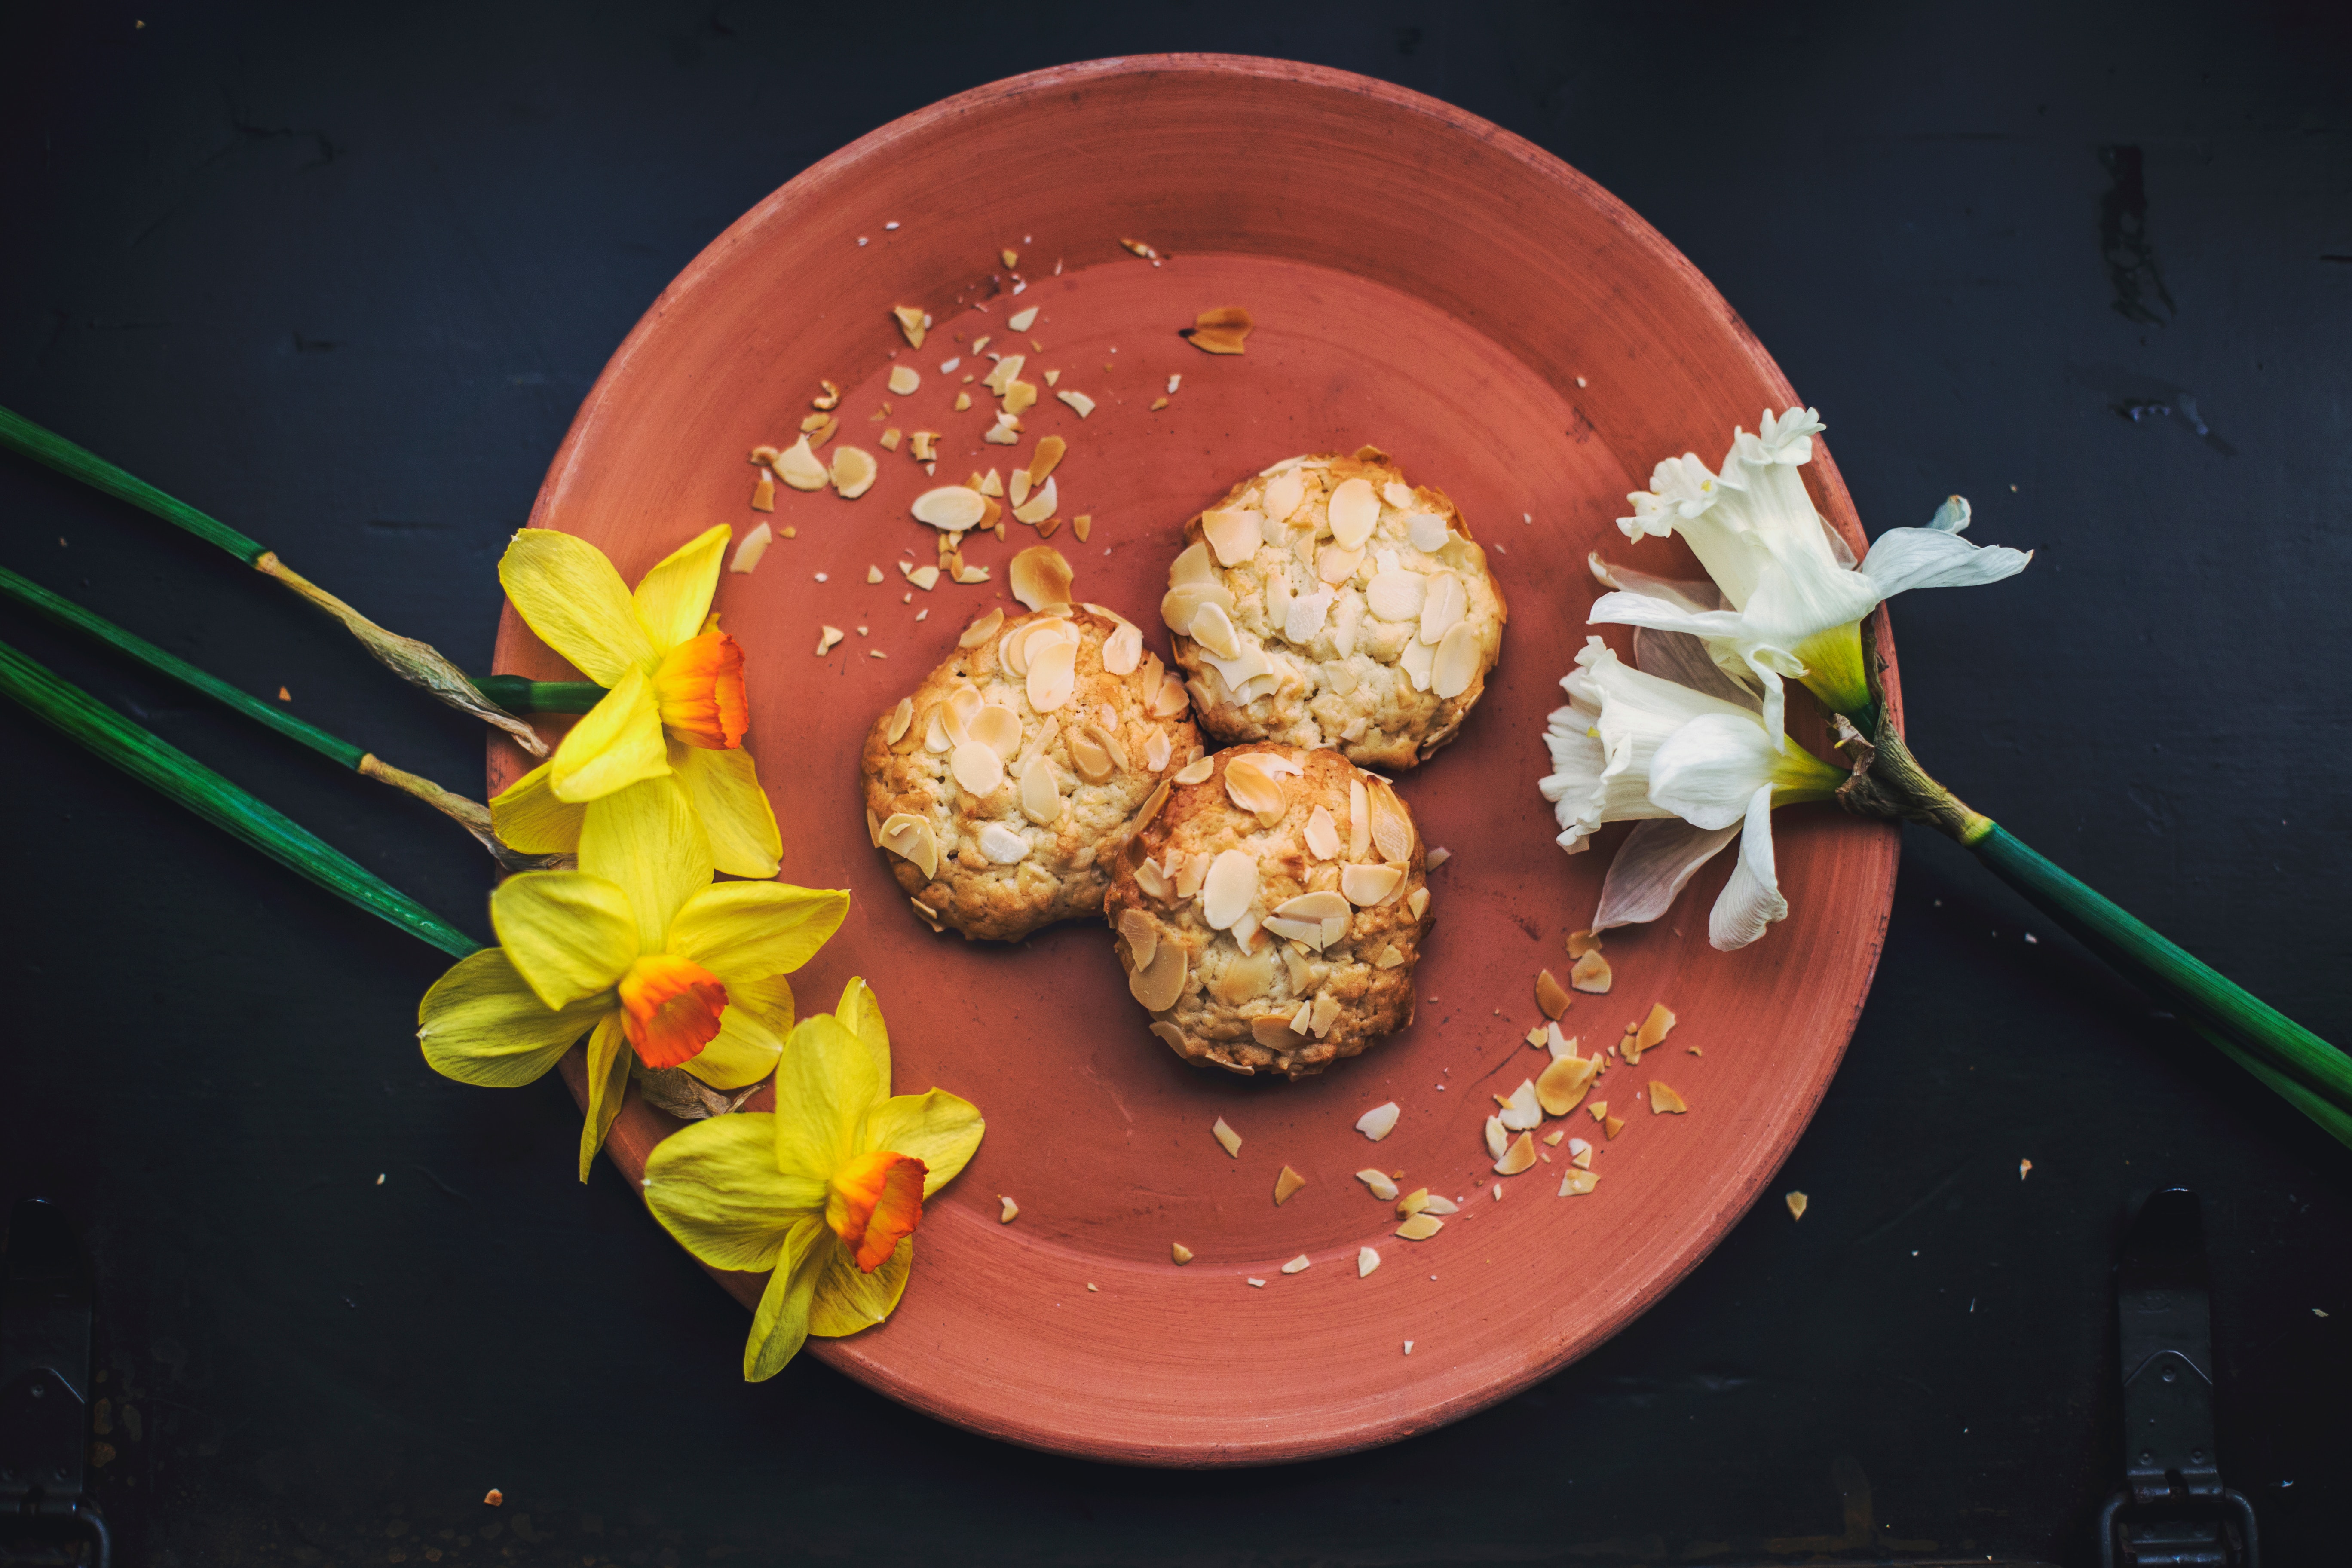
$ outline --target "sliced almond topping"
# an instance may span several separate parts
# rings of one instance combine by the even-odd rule
[[[1105,670],[1110,674],[1123,676],[1132,673],[1139,666],[1144,649],[1140,628],[1129,624],[1122,624],[1106,639],[1101,655]]]
[[[891,713],[885,731],[886,743],[895,746],[907,732],[911,724],[913,710],[911,698],[902,698]]]
[[[908,574],[908,579],[916,588],[928,592],[933,589],[940,575],[940,569],[938,565],[927,564],[912,568]]]
[[[1413,832],[1410,816],[1402,804],[1385,782],[1377,781],[1370,787],[1369,801],[1372,837],[1383,858],[1390,861],[1409,861],[1413,845]]]
[[[1171,589],[1194,584],[1211,584],[1216,581],[1209,549],[1205,543],[1197,542],[1179,553],[1170,564],[1169,583]]]
[[[1381,497],[1388,506],[1400,510],[1409,510],[1414,503],[1414,492],[1408,487],[1398,481],[1391,480],[1384,483],[1381,489]]]
[[[1027,469],[1017,468],[1013,469],[1008,487],[1007,499],[1012,502],[1018,519],[1021,506],[1027,500],[1033,487]]]
[[[1085,783],[1095,785],[1104,783],[1117,771],[1111,759],[1095,737],[1100,732],[1096,726],[1089,725],[1068,737],[1068,748],[1075,770]]]
[[[1202,757],[1188,764],[1173,775],[1173,782],[1180,785],[1192,785],[1203,782],[1215,771],[1213,758]]]
[[[1481,649],[1477,635],[1468,622],[1457,622],[1436,647],[1430,671],[1430,689],[1442,700],[1451,700],[1465,693],[1479,672]]]
[[[1307,1179],[1289,1165],[1286,1164],[1277,1177],[1274,1191],[1274,1202],[1277,1206],[1285,1203],[1307,1184]]]
[[[1431,900],[1430,891],[1424,887],[1416,889],[1405,899],[1407,912],[1413,921],[1418,921],[1424,918]]]
[[[829,482],[830,475],[824,462],[815,457],[805,435],[779,456],[775,468],[778,476],[795,489],[808,491],[821,489]]]
[[[1369,1110],[1357,1120],[1356,1130],[1376,1143],[1385,1138],[1396,1126],[1401,1114],[1400,1107],[1393,1101],[1388,1101]],[[1391,1197],[1394,1195],[1392,1190],[1381,1196]]]
[[[821,658],[845,637],[845,633],[842,629],[829,626],[821,626],[820,641],[814,652]]]
[[[1570,1138],[1568,1142],[1568,1149],[1573,1163],[1581,1168],[1590,1168],[1592,1155],[1592,1147],[1587,1141],[1580,1138]]]
[[[992,394],[1001,397],[1025,365],[1025,355],[1013,354],[1005,356],[996,361],[992,368],[982,380],[982,384]]]
[[[1139,889],[1150,898],[1164,901],[1173,890],[1172,885],[1162,871],[1153,863],[1146,861],[1136,868],[1135,879]],[[1171,1043],[1181,1046],[1181,1040]]]
[[[1408,1218],[1423,1211],[1432,1200],[1427,1187],[1416,1189],[1398,1202],[1396,1211],[1400,1216]]]
[[[879,466],[872,455],[858,447],[845,446],[835,449],[830,469],[831,479],[838,494],[845,499],[856,499],[867,491],[878,477]],[[877,572],[870,580],[877,582],[881,579]]]
[[[1215,930],[1230,930],[1248,910],[1258,892],[1258,871],[1255,858],[1236,848],[1221,852],[1211,863],[1202,888],[1202,915],[1206,923]]]
[[[1223,1118],[1218,1118],[1212,1129],[1213,1134],[1230,1155],[1236,1157],[1243,1142],[1242,1136],[1226,1123]]]
[[[1090,416],[1096,405],[1095,400],[1084,393],[1068,389],[1063,389],[1056,392],[1057,398],[1076,411],[1082,418]]]
[[[1611,1114],[1605,1118],[1602,1124],[1605,1134],[1609,1139],[1613,1140],[1625,1125],[1623,1119]]]
[[[1244,508],[1213,509],[1202,514],[1202,531],[1220,564],[1232,567],[1250,559],[1263,542],[1261,514]]]
[[[1367,584],[1365,591],[1366,605],[1373,616],[1383,620],[1401,623],[1417,621],[1424,602],[1426,578],[1421,574],[1400,570],[1376,572]]]
[[[1304,1032],[1294,1029],[1291,1016],[1286,1014],[1267,1014],[1254,1017],[1251,1021],[1253,1037],[1260,1046],[1279,1052],[1286,1052],[1297,1047]],[[1271,955],[1259,955],[1271,966]]]
[[[1228,963],[1213,984],[1212,993],[1219,1002],[1235,1008],[1265,994],[1271,987],[1276,965],[1271,952],[1251,953]],[[1269,1037],[1266,1031],[1257,1026],[1270,1022],[1265,1017],[1253,1020],[1253,1026],[1262,1044],[1285,1050],[1297,1043]],[[1271,1019],[1271,1023],[1281,1024],[1283,1019]]]
[[[1528,1079],[1508,1097],[1494,1096],[1501,1109],[1498,1118],[1507,1129],[1513,1131],[1528,1131],[1541,1124],[1542,1115],[1534,1081]]]
[[[1139,833],[1152,821],[1165,802],[1170,793],[1170,787],[1164,780],[1153,792],[1138,812],[1129,829],[1130,833]]]
[[[1451,573],[1442,572],[1430,575],[1420,619],[1419,641],[1434,647],[1464,620],[1467,606],[1466,592],[1460,579]]]
[[[1425,1213],[1417,1213],[1407,1219],[1392,1233],[1402,1239],[1419,1241],[1435,1237],[1444,1227],[1444,1221],[1434,1215]]]
[[[1084,727],[1083,733],[1106,753],[1115,769],[1121,772],[1132,771],[1132,764],[1121,738],[1116,731],[1099,723],[1091,723]]]
[[[838,419],[828,414],[814,414],[803,418],[800,426],[801,431],[808,437],[810,446],[814,448],[821,447],[830,440],[838,428]]]
[[[988,500],[975,489],[958,485],[935,488],[917,497],[910,509],[916,520],[945,531],[963,531],[979,526],[986,515]]]
[[[1587,1169],[1573,1168],[1564,1173],[1558,1195],[1563,1197],[1591,1194],[1597,1187],[1599,1174]]]
[[[1576,960],[1571,971],[1570,982],[1576,990],[1591,994],[1607,994],[1612,983],[1612,971],[1597,946]]]
[[[1228,763],[1224,775],[1226,793],[1235,806],[1256,815],[1268,826],[1279,822],[1288,804],[1281,784],[1259,765],[1255,756],[1245,755]]]
[[[737,547],[730,567],[731,573],[748,574],[755,570],[770,546],[773,536],[769,524],[762,521],[748,531]]]
[[[1387,1173],[1377,1169],[1367,1168],[1355,1173],[1356,1178],[1364,1183],[1374,1196],[1384,1202],[1394,1201],[1399,1192],[1393,1181]]]
[[[1360,1247],[1358,1258],[1359,1279],[1367,1276],[1380,1266],[1381,1257],[1377,1250],[1368,1246]]]
[[[1597,1123],[1604,1121],[1608,1114],[1609,1103],[1605,1100],[1597,1100],[1590,1103],[1585,1108],[1591,1120]]]
[[[1066,440],[1058,435],[1048,435],[1039,439],[1027,470],[1032,486],[1044,482],[1053,473],[1066,451]]]
[[[1349,913],[1348,902],[1341,895],[1326,890],[1307,893],[1289,899],[1276,908],[1275,913],[1288,920],[1318,921],[1335,915],[1344,918]]]
[[[1600,1063],[1595,1059],[1580,1058],[1570,1055],[1554,1058],[1536,1081],[1536,1095],[1542,1110],[1552,1116],[1566,1116],[1584,1100],[1597,1076]]]
[[[958,647],[967,649],[979,647],[995,635],[1003,624],[1004,616],[1002,608],[992,608],[967,626],[959,637]]]
[[[1540,971],[1536,983],[1536,1000],[1548,1017],[1558,1019],[1572,1003],[1572,998],[1548,967]]]
[[[1677,1021],[1675,1014],[1661,1004],[1654,1004],[1652,1010],[1625,1050],[1623,1058],[1630,1062],[1638,1062],[1641,1055],[1660,1046]]]
[[[1373,962],[1374,968],[1385,971],[1402,966],[1406,961],[1401,950],[1391,943],[1384,948]]]
[[[1591,931],[1570,931],[1565,940],[1566,952],[1571,959],[1580,958],[1588,952],[1596,951],[1601,947],[1602,943],[1600,938]]]
[[[1689,1107],[1680,1093],[1661,1080],[1653,1079],[1647,1085],[1650,1105],[1654,1114],[1678,1114],[1686,1112]]]
[[[1171,859],[1183,858],[1182,866],[1171,870],[1177,894],[1183,899],[1191,899],[1200,892],[1210,867],[1211,859],[1205,853],[1181,858],[1177,851],[1171,850]]]
[[[1030,655],[1024,688],[1031,706],[1041,713],[1055,712],[1068,702],[1074,690],[1076,644],[1059,640],[1050,646],[1034,650]]]
[[[982,435],[985,443],[1009,446],[1017,445],[1020,438],[1021,427],[1018,418],[1011,412],[999,412],[995,424]]]
[[[897,813],[882,823],[881,847],[908,860],[921,869],[927,880],[937,876],[939,858],[939,848],[935,832],[928,818],[907,813]]]
[[[909,346],[918,349],[921,347],[928,327],[928,316],[919,308],[899,305],[892,308],[891,314],[897,321]]]
[[[1318,552],[1315,560],[1317,580],[1336,587],[1349,583],[1361,563],[1364,552],[1360,550],[1345,549],[1335,546],[1325,548]]]
[[[910,365],[902,363],[893,366],[888,374],[887,383],[890,393],[898,395],[909,395],[918,390],[921,383],[921,374]]]
[[[1192,636],[1211,652],[1225,659],[1238,659],[1242,652],[1239,637],[1225,607],[1213,602],[1203,602],[1194,614],[1189,629]]]
[[[1181,1266],[1191,1262],[1196,1255],[1181,1243],[1171,1243],[1171,1256],[1174,1263]]]
[[[1221,307],[1200,312],[1192,329],[1180,331],[1195,347],[1210,353],[1223,355],[1239,355],[1245,353],[1245,340],[1255,324],[1250,313],[1242,307]]]
[[[1442,1215],[1457,1213],[1457,1205],[1452,1201],[1437,1194],[1430,1194],[1423,1203],[1423,1212]]]
[[[1368,858],[1371,846],[1371,828],[1368,794],[1361,780],[1351,780],[1349,786],[1349,816],[1348,855],[1349,859],[1360,861]]]
[[[1149,967],[1131,972],[1129,979],[1131,994],[1148,1012],[1161,1013],[1173,1006],[1182,993],[1188,974],[1188,956],[1182,945],[1173,942],[1160,942]]]
[[[1015,380],[1009,383],[1005,389],[1003,401],[1003,411],[1009,415],[1018,415],[1034,405],[1037,400],[1039,390],[1034,383]]]
[[[1791,1215],[1793,1220],[1801,1220],[1809,1206],[1808,1195],[1801,1191],[1791,1191],[1785,1194],[1784,1201]]]
[[[1531,1133],[1523,1131],[1493,1166],[1496,1173],[1507,1176],[1521,1173],[1534,1165],[1537,1162]]]
[[[1500,1158],[1507,1146],[1507,1131],[1497,1117],[1490,1115],[1484,1120],[1483,1131],[1486,1145],[1491,1158]]]
[[[1377,905],[1391,895],[1403,879],[1403,872],[1392,866],[1349,864],[1342,867],[1340,873],[1340,889],[1348,900],[1360,907]]]
[[[1159,944],[1159,926],[1147,912],[1129,906],[1120,911],[1118,923],[1118,934],[1125,944],[1130,970],[1149,967]]]
[[[1342,846],[1336,823],[1325,806],[1318,805],[1310,814],[1304,831],[1305,841],[1309,850],[1318,859],[1336,859]]]
[[[1017,599],[1033,610],[1041,610],[1050,605],[1069,605],[1074,574],[1066,559],[1053,546],[1039,544],[1015,553],[1008,571],[1008,584]],[[1052,488],[1050,481],[1044,495],[1050,501]]]
[[[1001,499],[1004,494],[1003,483],[998,469],[992,468],[982,476],[978,476],[967,483],[984,496]]]
[[[1345,480],[1331,492],[1328,504],[1328,515],[1333,539],[1342,550],[1352,552],[1362,550],[1379,519],[1379,500],[1370,482],[1360,477]]]
[[[1034,525],[1045,521],[1053,516],[1058,507],[1057,483],[1050,478],[1044,485],[1014,508],[1014,516],[1018,521]],[[1025,476],[1016,469],[1016,478],[1025,479]]]
[[[971,795],[983,797],[991,794],[1004,782],[1003,757],[991,746],[975,742],[968,741],[956,746],[950,756],[950,770],[960,785]]]
[[[1160,608],[1161,617],[1172,631],[1192,636],[1200,611],[1212,605],[1229,616],[1235,605],[1233,594],[1220,584],[1188,582],[1171,588],[1161,600]],[[1221,657],[1234,657],[1230,653],[1221,653]]]

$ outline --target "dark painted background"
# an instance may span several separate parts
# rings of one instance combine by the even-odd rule
[[[2352,492],[2352,48],[2326,7],[1020,4],[939,10],[731,5],[219,5],[185,0],[21,1],[0,14],[0,399],[251,531],[384,621],[479,666],[495,625],[494,560],[599,365],[664,283],[730,220],[816,156],[925,101],[1022,68],[1107,54],[1190,47],[1292,56],[1378,75],[1453,100],[1544,144],[1628,200],[1708,272],[1822,412],[1869,527],[1919,523],[1949,489],[1977,501],[1979,538],[2041,550],[2021,580],[1898,605],[1914,745],[1970,801],[2324,1035],[2352,1038],[2346,916]],[[2117,1448],[2108,1266],[2123,1216],[2153,1186],[2183,1180],[2205,1192],[2216,1267],[2224,1470],[2256,1500],[2280,1563],[2338,1556],[2352,1326],[2352,1158],[2118,986],[1945,843],[1911,833],[1881,975],[1845,1068],[1780,1184],[1812,1194],[1802,1224],[1767,1204],[1674,1295],[1597,1354],[1494,1412],[1381,1453],[1273,1472],[1199,1476],[1108,1470],[998,1447],[910,1415],[810,1363],[758,1389],[736,1381],[743,1321],[603,1168],[584,1191],[569,1175],[577,1116],[557,1085],[495,1095],[436,1080],[416,1058],[411,1009],[440,963],[163,804],[8,709],[2,712],[0,1198],[49,1192],[80,1220],[95,1255],[112,1430],[99,1489],[137,1563],[877,1562],[1347,1563],[1731,1561],[1877,1549],[2082,1561]],[[481,739],[229,559],[26,464],[0,459],[0,560],[408,766],[461,785],[479,778]],[[481,930],[485,867],[438,820],[5,613],[0,629],[433,904]]]

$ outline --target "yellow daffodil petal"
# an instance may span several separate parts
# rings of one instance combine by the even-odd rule
[[[885,1096],[866,1044],[831,1015],[820,1014],[800,1020],[787,1037],[776,1071],[775,1100],[776,1163],[786,1173],[828,1183],[837,1170],[862,1151],[856,1147],[856,1136],[868,1110]]]
[[[625,1033],[638,1059],[653,1069],[685,1066],[709,1046],[721,1031],[729,996],[723,982],[698,964],[673,954],[656,953],[640,956],[620,981],[617,991]]]
[[[646,781],[593,803],[584,817],[578,852],[582,871],[606,879],[622,888],[636,918],[644,952],[661,952],[673,918],[690,894],[709,883],[713,872],[708,841],[684,793],[674,779],[664,777]]]
[[[717,869],[735,876],[765,880],[778,874],[782,847],[781,835],[769,798],[758,781],[754,762],[748,749],[716,750],[690,745],[672,738],[667,744],[671,771],[684,785],[709,836]]]
[[[898,1096],[886,1100],[869,1114],[862,1142],[871,1148],[892,1151],[920,1160],[929,1168],[923,1195],[929,1196],[960,1173],[978,1148],[984,1131],[984,1121],[976,1107],[954,1094],[935,1089],[923,1095]]]
[[[889,1316],[904,1293],[911,1265],[912,1237],[901,1239],[887,1261],[870,1274],[860,1270],[845,1247],[830,1247],[814,1289],[809,1314],[809,1334],[818,1337],[842,1337],[878,1324]]]
[[[612,687],[626,669],[650,665],[656,654],[625,585],[604,552],[579,538],[552,530],[525,529],[517,532],[499,565],[500,583],[526,623],[547,644],[596,684]]]
[[[763,1381],[778,1373],[797,1353],[806,1339],[814,1289],[830,1255],[841,1249],[820,1220],[808,1220],[791,1231],[757,1310],[745,1350],[744,1374],[747,1382]]]
[[[599,1023],[589,1042],[587,1058],[589,1101],[579,1146],[579,1180],[588,1182],[594,1161],[624,1104],[628,1083],[631,1058],[619,1015],[610,1015]]]
[[[599,996],[553,1012],[544,1005],[501,950],[489,947],[462,959],[429,989],[418,1006],[418,1037],[426,1063],[443,1076],[480,1087],[515,1087],[536,1080],[553,1066],[570,1046],[612,1011],[611,999]]]
[[[541,871],[510,876],[491,894],[491,921],[509,962],[543,1004],[552,1010],[614,988],[639,954],[637,925],[624,890],[609,880],[580,871]]]
[[[552,763],[544,763],[534,768],[488,803],[494,834],[509,847],[527,855],[572,854],[578,843],[585,806],[559,800],[552,791]]]
[[[665,654],[672,647],[698,636],[710,605],[731,528],[722,523],[711,527],[654,566],[638,584],[634,595],[634,611],[656,654]]]
[[[714,1268],[747,1271],[778,1267],[789,1233],[796,1226],[819,1220],[824,1201],[824,1184],[783,1174],[776,1167],[772,1118],[764,1113],[741,1112],[691,1122],[656,1145],[647,1161],[644,1180],[646,1202],[664,1227],[698,1259]]]
[[[795,1026],[795,998],[788,977],[779,974],[754,981],[731,983],[729,986],[730,1011],[743,1010],[782,1042]]]
[[[697,1054],[678,1065],[712,1088],[727,1092],[740,1089],[769,1077],[781,1055],[784,1032],[771,1029],[758,1011],[740,1005],[734,987],[729,987],[729,1000],[716,1033]]]
[[[770,881],[737,881],[708,886],[688,897],[668,929],[666,951],[695,961],[728,982],[793,973],[803,965],[839,928],[847,912],[850,896],[845,890],[812,889]]]
[[[835,1016],[862,1038],[873,1058],[880,1094],[887,1095],[891,1083],[892,1070],[888,1034],[880,1005],[871,987],[860,977],[854,977],[845,984]]]
[[[671,770],[653,687],[645,674],[633,668],[624,672],[611,690],[563,737],[549,764],[551,790],[560,801],[580,804],[599,799],[644,780],[668,774]]]

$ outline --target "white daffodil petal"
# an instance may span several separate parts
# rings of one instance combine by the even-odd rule
[[[1730,843],[1739,831],[1736,826],[1706,830],[1678,819],[1655,819],[1638,822],[1618,850],[1607,874],[1591,929],[1595,933],[1616,927],[1650,921],[1664,914],[1696,871]]]
[[[1742,820],[1757,790],[1772,786],[1780,754],[1772,740],[1754,720],[1743,714],[1738,720],[1715,714],[1696,719],[1679,728],[1656,749],[1651,767],[1649,795],[1653,803],[1704,830],[1734,826]]]
[[[1562,680],[1571,704],[1549,715],[1546,741],[1554,769],[1538,784],[1562,830],[1556,841],[1567,852],[1579,853],[1585,838],[1607,822],[1670,816],[1673,811],[1652,798],[1649,787],[1653,759],[1659,744],[1695,717],[1727,715],[1754,729],[1759,721],[1748,710],[1630,668],[1595,637],[1578,656],[1579,668]]]
[[[1706,612],[1726,608],[1721,594],[1711,581],[1659,578],[1633,568],[1604,561],[1596,552],[1588,554],[1588,564],[1595,579],[1610,588],[1664,601],[1690,612]]]
[[[1719,666],[1703,639],[1688,633],[1638,626],[1634,637],[1635,664],[1642,671],[1756,711],[1761,711],[1762,699]]]
[[[1710,943],[1719,951],[1734,951],[1755,942],[1770,923],[1786,917],[1789,906],[1778,889],[1770,826],[1771,790],[1759,789],[1747,809],[1738,863],[1710,914]]]
[[[1978,547],[1958,537],[1957,532],[1933,528],[1895,528],[1878,536],[1859,573],[1870,580],[1882,598],[1922,588],[1974,586],[1998,581],[2022,572],[2033,553],[2000,546]]]

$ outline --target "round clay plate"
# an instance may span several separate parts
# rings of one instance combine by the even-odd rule
[[[723,574],[716,605],[749,658],[752,749],[783,830],[785,880],[853,891],[847,923],[795,982],[803,1011],[830,1007],[852,974],[874,983],[892,1027],[898,1092],[941,1085],[978,1103],[989,1123],[978,1157],[927,1209],[903,1305],[885,1326],[807,1351],[892,1397],[981,1433],[1084,1457],[1186,1467],[1279,1462],[1376,1446],[1471,1413],[1557,1370],[1622,1326],[1685,1274],[1762,1192],[1822,1095],[1863,1003],[1889,908],[1896,836],[1818,806],[1783,812],[1774,828],[1790,917],[1744,952],[1711,951],[1706,913],[1729,867],[1721,857],[1655,927],[1611,934],[1613,990],[1578,996],[1561,1024],[1591,1051],[1662,1001],[1682,1020],[1664,1049],[1608,1071],[1596,1090],[1625,1121],[1613,1142],[1580,1110],[1557,1127],[1593,1142],[1597,1192],[1560,1198],[1565,1143],[1496,1198],[1483,1118],[1549,1058],[1528,1046],[1538,970],[1568,971],[1564,934],[1587,923],[1621,828],[1574,858],[1554,847],[1542,729],[1587,630],[1592,550],[1670,575],[1698,575],[1677,542],[1626,542],[1612,521],[1665,454],[1721,455],[1733,428],[1795,401],[1781,374],[1705,279],[1629,209],[1548,153],[1454,108],[1377,81],[1283,61],[1173,55],[1073,65],[980,88],[885,126],[793,179],[720,236],[667,290],[610,361],[555,459],[530,520],[593,541],[629,579],[713,522],[752,528],[751,447],[793,441],[824,379],[841,386],[836,437],[878,457],[882,477],[861,499],[778,490],[774,544],[752,575]],[[1044,435],[1065,437],[1059,531],[1081,597],[1120,610],[1167,656],[1157,607],[1183,523],[1240,479],[1294,454],[1378,446],[1457,500],[1511,604],[1500,666],[1457,743],[1400,781],[1428,845],[1444,847],[1414,1024],[1366,1054],[1298,1084],[1188,1068],[1148,1032],[1102,927],[1073,922],[1010,947],[933,933],[912,911],[868,841],[856,769],[862,737],[990,608],[1011,608],[1005,565],[1034,531],[965,541],[988,582],[916,590],[899,568],[934,560],[939,537],[908,512],[921,489],[1022,463]],[[983,444],[996,400],[951,410],[984,333],[1045,390],[1013,447]],[[1464,1203],[1441,1235],[1416,1244],[1353,1173],[1372,1166]],[[1209,355],[1178,334],[1202,311],[1229,305],[1255,317],[1244,356]],[[610,1148],[630,1179],[674,1122],[632,1097]],[[551,679],[572,673],[507,612],[497,668]],[[1865,542],[1825,453],[1806,470],[1822,510],[1859,551]],[[936,479],[884,435],[939,431]],[[1362,1111],[1393,1099],[1402,1120],[1378,1145],[1353,1130]],[[1655,1075],[1683,1094],[1687,1115],[1652,1115],[1643,1085]],[[902,304],[934,319],[915,352],[890,316]],[[1285,1164],[1308,1184],[1279,1208],[1272,1192]],[[522,756],[494,754],[493,788],[519,776]],[[1244,1140],[1230,1156],[1210,1131],[1222,1116]],[[893,367],[919,370],[919,389],[894,396]],[[748,1304],[759,1279],[724,1278]],[[848,635],[819,657],[821,625]]]

